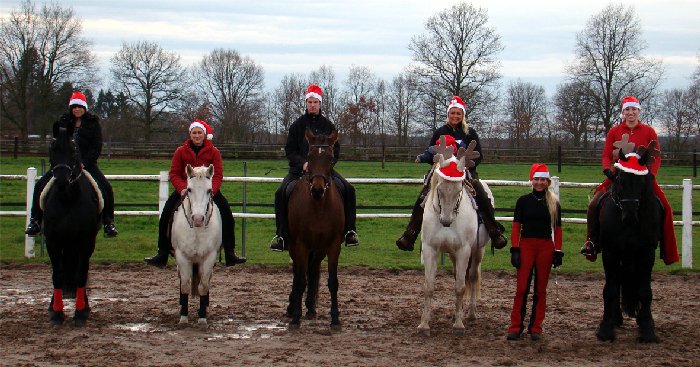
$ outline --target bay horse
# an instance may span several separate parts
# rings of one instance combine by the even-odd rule
[[[221,221],[219,209],[213,202],[212,179],[214,172],[214,166],[192,168],[188,163],[185,169],[187,177],[187,191],[173,215],[171,234],[171,240],[175,254],[180,285],[180,324],[188,324],[188,307],[189,295],[199,296],[200,300],[198,314],[198,324],[207,325],[207,309],[209,305],[209,297],[210,285],[217,254],[222,242]]]
[[[463,308],[465,293],[469,292],[470,299],[468,315],[469,320],[476,320],[476,301],[480,295],[481,262],[485,251],[485,245],[489,238],[484,225],[479,223],[476,207],[464,178],[469,175],[468,168],[475,164],[472,160],[480,155],[473,150],[477,142],[471,141],[467,149],[460,148],[455,159],[451,146],[445,146],[445,137],[441,136],[438,146],[432,147],[436,153],[434,159],[436,163],[433,169],[430,185],[430,191],[425,201],[421,234],[423,263],[425,268],[424,305],[418,332],[422,336],[430,336],[431,303],[434,295],[438,256],[440,252],[447,252],[453,265],[455,281],[455,310],[452,329],[455,335],[464,335]],[[486,185],[482,183],[492,201],[492,195]]]
[[[654,160],[654,156],[659,154],[656,141],[651,141],[647,147],[641,146],[633,153],[634,143],[628,143],[628,135],[624,134],[621,142],[614,143],[619,150],[614,182],[600,205],[600,240],[605,278],[605,283],[603,291],[604,308],[602,320],[596,333],[597,338],[602,341],[612,341],[616,338],[614,328],[622,325],[622,310],[631,317],[636,317],[636,322],[639,328],[639,342],[646,343],[659,342],[654,330],[654,322],[651,310],[652,295],[651,282],[651,274],[655,259],[655,252],[661,236],[662,208],[653,190],[653,178],[648,168]]]
[[[53,177],[46,186],[41,201],[44,212],[44,233],[52,268],[53,293],[49,307],[50,322],[54,325],[61,325],[65,319],[63,299],[75,297],[75,310],[73,318],[75,326],[85,326],[90,310],[86,288],[88,278],[89,260],[95,249],[96,237],[100,227],[101,195],[88,172],[83,170],[73,137],[73,129],[54,128],[54,137],[49,150],[49,155]]]
[[[317,315],[316,307],[319,289],[320,267],[322,260],[328,256],[328,286],[331,304],[330,312],[331,320],[330,329],[337,331],[341,330],[339,315],[337,294],[339,286],[337,273],[345,220],[343,201],[332,175],[333,163],[333,147],[338,139],[338,132],[334,131],[328,136],[323,134],[315,135],[308,127],[304,133],[309,146],[307,171],[291,191],[288,204],[289,253],[293,263],[293,282],[286,314],[291,318],[288,329],[299,329],[301,321],[302,297],[306,290],[306,319],[315,319]]]

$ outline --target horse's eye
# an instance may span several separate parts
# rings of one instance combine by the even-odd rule
[[[209,194],[213,193],[212,192],[212,189],[208,189],[207,192]]]
[[[187,188],[187,191],[189,192],[193,191],[189,188]]]

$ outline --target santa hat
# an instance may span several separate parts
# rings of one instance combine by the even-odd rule
[[[76,91],[72,93],[72,94],[69,101],[69,107],[74,105],[78,105],[84,107],[86,111],[88,108],[86,97],[84,94],[78,91]]]
[[[621,111],[628,107],[634,107],[640,110],[641,112],[641,105],[638,100],[638,99],[633,96],[627,96],[623,98],[621,105]],[[624,116],[622,112],[621,113],[621,118],[624,119]]]
[[[541,177],[549,179],[550,178],[550,174],[548,168],[545,164],[540,163],[536,163],[531,166],[530,173],[530,181],[537,177]]]
[[[462,113],[466,113],[464,101],[458,96],[454,96],[449,104],[447,108],[447,112],[449,115],[449,110],[454,107],[459,108],[464,112]]]
[[[318,85],[312,84],[308,87],[308,88],[305,94],[305,99],[312,98],[312,97],[317,99],[322,102],[322,90]]]
[[[637,175],[644,175],[648,174],[648,167],[640,164],[639,162],[640,156],[636,153],[629,153],[625,155],[626,160],[619,160],[613,165],[617,168],[623,171]]]
[[[449,135],[441,135],[445,137],[446,146],[452,146],[454,153],[456,153],[458,149],[457,144],[457,142],[453,136]],[[439,138],[435,141],[436,145],[438,145],[440,144],[440,138]]]
[[[208,123],[203,120],[196,120],[203,124],[205,127],[206,136],[207,140],[212,140],[213,138],[213,129]]]
[[[203,130],[204,133],[207,134],[207,130],[206,125],[205,127],[206,122],[196,119],[196,120],[192,122],[189,126],[188,132],[190,132],[191,134],[192,129],[198,127]]]
[[[442,178],[451,181],[463,181],[466,176],[466,170],[461,170],[463,171],[458,170],[458,160],[454,156],[446,161],[450,163],[444,167],[438,167],[437,172]]]

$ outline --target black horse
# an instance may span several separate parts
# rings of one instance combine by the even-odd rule
[[[638,340],[644,343],[654,343],[659,341],[654,331],[654,323],[651,311],[652,294],[651,283],[651,274],[655,259],[655,252],[661,236],[662,208],[653,191],[653,178],[648,169],[658,152],[655,141],[650,142],[648,147],[639,147],[636,153],[629,154],[634,146],[623,135],[622,145],[618,142],[616,146],[621,146],[615,179],[601,205],[600,220],[600,239],[605,277],[605,284],[603,292],[604,306],[604,314],[596,335],[600,341],[612,341],[616,338],[614,328],[622,325],[622,310],[631,317],[635,317],[640,333]]]
[[[85,324],[90,310],[86,289],[89,264],[89,260],[95,248],[96,235],[99,229],[99,219],[97,194],[83,170],[72,137],[72,131],[56,127],[49,152],[53,182],[42,200],[44,211],[44,233],[52,267],[53,295],[49,306],[50,322],[55,325],[61,325],[65,318],[63,310],[63,298],[75,298],[74,322],[77,327]]]

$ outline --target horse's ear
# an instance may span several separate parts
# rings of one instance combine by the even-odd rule
[[[312,131],[308,126],[305,130],[305,137],[307,141],[310,145],[313,143],[314,135]]]
[[[330,146],[334,145],[337,141],[339,137],[339,134],[337,130],[333,130],[333,132],[329,135],[328,140],[328,142]]]
[[[210,164],[207,171],[207,178],[210,179],[214,174],[214,168],[213,164]]]
[[[193,170],[192,166],[188,163],[185,168],[186,172],[186,174],[188,177],[192,177],[193,175]]]

